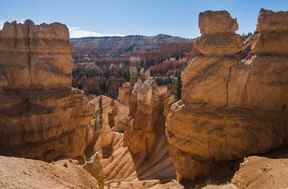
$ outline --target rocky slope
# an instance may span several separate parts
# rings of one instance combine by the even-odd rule
[[[27,21],[23,24],[11,23],[5,23],[0,35],[0,100],[1,104],[0,111],[0,154],[40,159],[49,161],[61,158],[74,158],[82,156],[87,144],[87,129],[90,119],[90,109],[88,105],[88,100],[82,93],[77,90],[71,90],[71,79],[72,65],[71,48],[69,42],[69,34],[66,26],[58,23],[34,25],[32,21]]]
[[[240,189],[250,189],[259,188],[263,189],[278,188],[286,188],[288,185],[287,179],[285,179],[287,175],[288,165],[287,152],[281,152],[276,155],[271,154],[267,157],[253,156],[245,159],[240,168],[236,173],[231,182]]]
[[[78,164],[74,161],[62,161],[54,163],[48,163],[40,161],[18,158],[0,156],[0,188],[5,189],[14,189],[18,188],[25,189],[40,189],[38,188],[47,189],[55,188],[64,189],[72,189],[70,188],[85,189],[89,188],[92,189],[102,189],[101,184],[87,172]]]
[[[200,14],[199,23],[202,35],[195,44],[202,54],[192,60],[182,74],[182,101],[175,104],[167,119],[167,134],[179,180],[186,179],[193,180],[211,175],[221,163],[240,159],[249,155],[265,153],[288,144],[286,137],[287,133],[287,76],[288,60],[285,56],[285,45],[282,40],[274,40],[271,36],[278,35],[279,39],[283,36],[287,36],[287,31],[281,25],[287,23],[273,20],[280,15],[284,18],[288,14],[278,13],[262,10],[259,17],[257,28],[258,33],[255,42],[252,46],[253,57],[243,63],[236,54],[241,51],[242,45],[238,35],[234,33],[237,28],[237,22],[230,17],[229,13],[220,11],[216,12],[208,11]],[[278,30],[273,30],[263,27],[271,23]],[[262,37],[267,35],[271,37]]]

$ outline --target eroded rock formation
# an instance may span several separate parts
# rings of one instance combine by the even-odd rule
[[[193,59],[182,74],[182,100],[173,105],[172,110],[167,117],[167,135],[179,180],[184,179],[194,180],[198,178],[207,176],[217,169],[221,162],[240,159],[248,155],[254,154],[265,153],[288,144],[287,137],[288,131],[287,122],[288,60],[283,49],[287,49],[283,42],[288,34],[286,30],[281,25],[287,25],[286,18],[288,14],[283,12],[277,13],[261,10],[257,27],[258,35],[252,46],[253,56],[244,62],[237,58],[236,54],[241,50],[242,43],[238,35],[234,33],[237,28],[235,20],[230,17],[229,13],[221,11],[200,13],[199,23],[202,35],[195,43],[202,55]],[[270,30],[267,25],[274,25]],[[274,35],[279,37],[275,41]],[[276,17],[282,17],[279,21]]]
[[[132,93],[129,89],[129,96],[130,108],[121,103],[108,97],[100,96],[93,99],[90,103],[94,105],[96,114],[101,116],[95,118],[94,122],[98,120],[96,127],[97,139],[93,151],[97,153],[100,159],[103,169],[105,185],[113,187],[116,186],[120,187],[117,183],[121,184],[121,187],[125,187],[126,183],[132,187],[141,188],[143,184],[150,181],[142,181],[140,180],[161,179],[171,179],[175,178],[175,169],[169,156],[164,124],[167,111],[168,103],[171,99],[167,95],[167,87],[158,87],[153,80],[148,80],[143,83],[140,79],[135,85]],[[158,185],[159,181],[155,181],[153,185]],[[148,185],[144,187],[150,188]]]
[[[95,113],[94,118],[92,121],[95,128],[96,134],[94,144],[92,151],[97,154],[103,169],[103,172],[105,183],[117,182],[125,180],[136,180],[136,175],[134,163],[131,155],[127,147],[124,146],[123,139],[123,133],[121,133],[126,126],[127,126],[129,109],[128,107],[109,97],[103,96],[98,96],[89,102],[95,107],[94,111]],[[97,160],[95,163],[97,164]]]
[[[90,119],[90,110],[87,98],[78,90],[71,90],[71,83],[72,61],[68,30],[65,25],[57,23],[36,25],[31,21],[26,21],[23,25],[15,22],[11,23],[5,23],[3,28],[0,32],[0,101],[1,105],[0,110],[0,154],[5,155],[32,158],[50,161],[62,158],[76,158],[82,156],[86,147],[87,139],[87,129]]]
[[[232,18],[230,14],[226,11],[221,11],[215,12],[211,11],[208,11],[200,13],[199,18],[199,28],[200,26],[201,37],[197,38],[194,47],[199,50],[199,52],[207,56],[223,56],[232,55],[237,53],[241,51],[242,41],[240,35],[235,34],[235,32],[238,28],[238,24],[235,19]]]
[[[136,165],[137,176],[141,179],[170,179],[175,177],[175,170],[169,155],[166,137],[165,134],[165,122],[166,118],[164,109],[165,105],[165,99],[168,98],[167,93],[167,89],[164,87],[158,87],[153,79],[149,79],[142,83],[140,80],[137,81],[132,92],[130,99],[130,115],[131,119],[129,127],[125,131],[124,138],[125,136],[125,143],[132,155]]]
[[[127,106],[129,106],[130,100],[130,94],[132,90],[131,88],[132,88],[130,83],[128,82],[124,83],[123,84],[118,90],[118,101],[123,104]]]
[[[152,78],[145,81],[138,80],[132,90],[130,85],[126,84],[119,90],[119,102],[108,97],[100,96],[95,98],[88,104],[88,100],[80,90],[71,89],[71,53],[67,28],[63,24],[35,25],[28,20],[24,24],[6,23],[0,35],[0,154],[4,155],[25,157],[50,161],[66,158],[80,158],[86,152],[81,165],[76,160],[63,160],[50,164],[42,161],[8,157],[0,157],[0,188],[102,188],[164,189],[183,189],[181,185],[174,181],[176,174],[179,181],[189,180],[193,182],[184,182],[185,188],[254,189],[287,188],[287,155],[276,156],[272,154],[245,158],[236,173],[229,175],[232,179],[220,184],[220,179],[215,183],[202,183],[198,186],[195,180],[215,174],[220,177],[235,168],[235,162],[239,163],[244,157],[256,154],[262,154],[288,145],[288,114],[287,110],[288,96],[288,52],[286,46],[288,31],[288,12],[276,12],[261,10],[258,22],[256,35],[248,41],[245,48],[239,35],[235,33],[238,28],[237,22],[225,11],[208,11],[200,14],[199,25],[202,36],[195,40],[194,47],[199,51],[182,74],[182,96],[180,101],[170,106],[175,100],[165,87],[158,87]],[[94,106],[93,120],[89,119]]]

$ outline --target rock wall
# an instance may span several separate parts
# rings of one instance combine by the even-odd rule
[[[90,109],[88,105],[88,100],[79,90],[71,90],[72,60],[68,29],[65,25],[57,23],[36,25],[31,21],[26,21],[23,25],[15,22],[11,23],[5,23],[3,28],[0,32],[0,101],[1,105],[0,110],[0,154],[5,155],[32,158],[50,161],[62,158],[74,158],[82,156],[86,147],[87,139],[87,129],[90,119]]]
[[[219,174],[223,169],[217,168],[221,163],[240,159],[251,154],[265,153],[288,144],[287,136],[288,132],[287,121],[288,114],[287,110],[288,90],[288,63],[285,40],[288,35],[286,28],[288,12],[275,13],[270,11],[261,10],[257,27],[257,36],[252,45],[252,57],[242,62],[237,55],[242,50],[242,42],[239,35],[235,34],[237,24],[226,11],[218,11],[214,12],[208,11],[200,14],[199,23],[202,36],[194,44],[202,54],[191,61],[182,74],[182,99],[173,105],[172,109],[167,118],[166,127],[169,144],[179,180],[193,180],[211,175],[215,171]]]

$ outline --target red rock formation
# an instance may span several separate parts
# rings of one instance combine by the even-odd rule
[[[90,120],[90,111],[87,98],[79,91],[75,90],[71,90],[71,79],[72,65],[71,50],[69,42],[69,34],[66,26],[58,23],[34,25],[32,21],[27,21],[23,24],[11,23],[5,23],[3,29],[0,33],[0,98],[1,105],[0,110],[0,154],[40,159],[49,161],[61,158],[74,158],[82,156],[86,147],[87,127]]]
[[[240,159],[248,155],[254,154],[265,153],[288,144],[287,135],[287,99],[288,59],[282,56],[272,47],[268,48],[269,43],[265,43],[265,53],[261,52],[260,47],[263,43],[260,38],[253,43],[255,56],[245,62],[241,62],[235,55],[241,47],[239,42],[233,43],[234,38],[221,38],[225,35],[239,37],[232,33],[235,24],[228,24],[227,13],[223,12],[206,12],[201,14],[200,22],[210,20],[210,14],[217,15],[217,19],[210,25],[225,25],[226,30],[213,34],[213,38],[219,35],[221,39],[219,43],[215,43],[207,37],[208,50],[200,42],[195,44],[204,55],[193,59],[182,74],[182,100],[174,105],[167,119],[167,134],[173,158],[179,179],[188,179],[192,180],[210,175],[221,162]],[[262,11],[259,18],[258,28],[262,28],[262,24],[266,25],[265,20],[272,20],[278,13],[268,13],[272,18]],[[275,39],[274,43],[284,48],[281,41]],[[200,24],[203,28],[210,27],[208,23]],[[261,31],[259,35],[267,33]],[[227,46],[233,46],[232,50]],[[259,49],[255,50],[258,45]]]

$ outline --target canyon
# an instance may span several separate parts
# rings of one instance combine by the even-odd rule
[[[256,32],[251,36],[245,39],[236,33],[239,27],[236,19],[227,11],[206,11],[199,14],[200,37],[190,40],[161,35],[154,37],[133,36],[121,38],[105,38],[69,39],[68,26],[58,23],[36,25],[30,19],[22,23],[6,22],[0,33],[0,188],[33,188],[126,189],[277,189],[287,188],[288,154],[287,150],[288,120],[288,57],[287,41],[288,31],[288,12],[277,12],[261,9],[259,14]],[[99,43],[106,43],[108,47],[101,50],[98,46],[89,47]],[[152,44],[157,50],[151,52],[145,52]],[[144,50],[137,46],[144,43]],[[128,43],[132,39],[136,44]]]
[[[151,75],[158,75],[167,77],[175,75],[175,72],[183,69],[187,62],[186,58],[192,49],[192,40],[161,34],[153,37],[141,36],[111,37],[101,37],[87,38],[71,39],[71,43],[73,47],[73,57],[74,61],[73,76],[73,86],[81,89],[90,94],[101,95],[105,95],[110,97],[117,98],[118,94],[118,88],[124,83],[139,76],[141,71],[151,69]],[[166,73],[169,71],[173,73]]]

